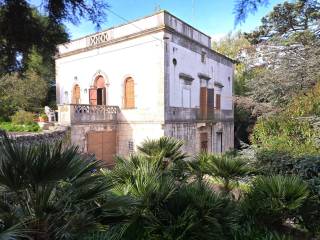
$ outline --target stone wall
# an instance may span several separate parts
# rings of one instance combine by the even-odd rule
[[[53,143],[62,140],[68,142],[66,143],[70,143],[69,135],[69,131],[67,127],[62,127],[62,126],[52,130],[43,130],[42,132],[28,133],[7,133],[7,136],[12,140],[18,143],[29,145],[32,144],[49,143]]]
[[[234,126],[233,122],[220,122],[216,123],[177,123],[165,124],[165,135],[181,140],[184,142],[183,150],[192,155],[197,153],[201,151],[201,141],[200,136],[202,133],[206,133],[208,138],[207,143],[208,148],[207,149],[209,152],[218,153],[227,151],[234,148],[233,142],[234,134]],[[218,142],[218,136],[221,136],[221,140],[220,138]]]

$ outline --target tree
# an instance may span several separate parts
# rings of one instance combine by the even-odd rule
[[[26,0],[1,0],[0,3],[0,72],[11,72],[24,69],[27,60],[32,50],[36,50],[41,56],[45,56],[51,58],[55,53],[55,48],[57,44],[64,42],[69,38],[62,24],[64,22],[69,21],[75,24],[79,22],[80,18],[86,18],[100,26],[101,22],[105,20],[106,15],[104,10],[109,6],[102,0],[94,0],[90,1],[80,0],[44,0],[40,3],[43,8],[35,8]]]
[[[256,12],[260,6],[264,6],[268,4],[269,4],[269,0],[237,0],[237,1],[234,8],[235,18],[235,24],[238,24],[244,22],[247,17],[250,12],[251,14]]]
[[[39,111],[39,109],[43,104],[47,96],[48,83],[35,72],[33,71],[28,71],[23,75],[16,73],[7,74],[0,78],[0,113],[3,118],[7,118],[13,114],[16,110],[21,109],[28,111]]]
[[[319,38],[320,36],[320,2],[317,0],[298,0],[294,2],[284,2],[283,4],[279,4],[274,7],[272,12],[262,19],[262,25],[256,30],[251,33],[245,35],[251,42],[255,44],[270,39],[279,39],[282,41],[297,42],[301,43],[305,45],[310,42],[310,39]]]
[[[251,80],[246,82],[250,91],[249,95],[255,100],[259,102],[269,102],[276,106],[286,106],[293,98],[296,94],[306,92],[316,84],[320,79],[320,72],[319,67],[320,61],[319,57],[320,51],[320,42],[318,41],[306,46],[299,45],[283,46],[274,46],[270,47],[266,46],[268,52],[264,56],[266,65],[267,64],[266,68]]]
[[[212,48],[216,51],[225,55],[233,59],[238,60],[240,59],[241,51],[245,49],[251,49],[252,47],[249,41],[248,41],[240,31],[233,34],[230,32],[224,37],[218,41],[214,41],[212,44]],[[236,95],[246,95],[247,89],[245,85],[247,78],[251,77],[251,72],[246,70],[248,69],[244,61],[237,61],[235,71],[234,87]]]

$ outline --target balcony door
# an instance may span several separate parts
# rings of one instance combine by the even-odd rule
[[[89,101],[91,105],[106,105],[106,98],[107,94],[105,81],[103,77],[102,76],[98,76],[95,81],[94,84],[95,85],[91,87],[89,91]]]
[[[72,95],[72,104],[79,104],[80,102],[80,87],[77,83],[73,88]]]

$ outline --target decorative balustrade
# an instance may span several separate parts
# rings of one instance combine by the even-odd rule
[[[119,107],[115,106],[96,105],[74,104],[67,105],[62,105],[58,106],[59,116],[59,122],[64,124],[79,123],[102,122],[113,122],[117,121],[117,114],[119,111]]]

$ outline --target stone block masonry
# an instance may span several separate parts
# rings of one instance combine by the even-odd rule
[[[64,141],[68,144],[70,143],[69,132],[69,128],[60,126],[53,130],[45,130],[41,132],[29,133],[7,133],[8,137],[13,141],[20,144],[29,145],[33,144],[50,143],[54,143],[58,141]],[[0,139],[1,141],[1,136]]]

